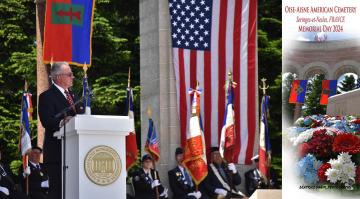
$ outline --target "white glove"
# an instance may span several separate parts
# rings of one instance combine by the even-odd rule
[[[160,184],[159,180],[154,180],[151,185],[152,188],[159,186]]]
[[[160,195],[160,197],[164,197],[167,198],[168,196],[168,190],[166,187],[164,190]]]
[[[219,195],[226,196],[227,195],[227,191],[223,189],[219,188],[217,188],[216,190],[215,188],[215,193]]]
[[[30,168],[31,167],[27,166],[24,171],[24,176],[27,176],[31,174]]]
[[[45,180],[47,181],[42,181],[41,183],[41,187],[44,188],[49,188],[49,180]]]
[[[232,172],[234,175],[237,171],[235,165],[233,163],[229,163],[228,165],[228,169],[232,171]]]
[[[9,190],[5,187],[1,187],[0,185],[0,192],[2,192],[6,195],[8,196],[9,194]]]
[[[194,196],[196,199],[200,199],[201,197],[201,192],[199,191],[195,192],[193,192],[186,195],[190,196]]]

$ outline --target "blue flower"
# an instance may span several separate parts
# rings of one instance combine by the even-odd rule
[[[297,163],[298,171],[298,175],[304,179],[305,183],[310,184],[314,184],[318,182],[319,180],[317,175],[317,171],[321,162],[321,161],[316,160],[316,159],[312,154],[308,154]]]

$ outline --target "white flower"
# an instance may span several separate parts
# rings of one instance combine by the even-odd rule
[[[356,168],[354,163],[352,161],[351,163],[347,163],[342,165],[342,169],[341,170],[343,174],[347,176],[347,179],[351,178],[355,178],[356,174]]]
[[[351,158],[352,156],[348,154],[348,152],[343,152],[338,155],[338,160],[342,163],[349,163],[351,162]]]
[[[293,145],[296,146],[299,144],[306,142],[312,138],[313,134],[313,130],[309,130],[305,131],[299,134],[299,136],[294,139],[292,139],[293,141]]]
[[[330,159],[328,163],[330,164],[332,169],[341,170],[342,166],[342,163],[337,159]]]
[[[319,169],[322,164],[322,161],[316,160],[315,158],[313,165],[314,169],[317,170]]]
[[[325,134],[331,136],[335,135],[333,134],[335,133],[329,130],[327,130]]]
[[[327,175],[327,180],[331,182],[332,183],[336,183],[339,179],[339,170],[333,169],[334,168],[329,168],[325,173],[326,177]]]
[[[338,179],[340,181],[342,182],[340,183],[347,183],[349,179],[347,175],[344,173],[340,172]]]

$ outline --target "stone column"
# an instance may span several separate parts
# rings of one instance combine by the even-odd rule
[[[43,44],[44,32],[45,10],[45,0],[37,0],[35,1],[36,5],[36,34],[37,56],[37,99],[42,92],[48,89],[49,85],[48,75],[48,70],[46,66],[43,62]],[[42,147],[43,146],[44,134],[45,131],[38,117],[37,116],[38,120],[38,125],[37,123],[38,131],[38,135],[37,140],[38,146]]]
[[[140,72],[141,76],[140,80],[141,90],[141,145],[142,155],[144,152],[144,147],[148,130],[148,123],[147,108],[149,105],[152,109],[152,117],[156,128],[159,141],[161,159],[156,165],[156,169],[159,170],[161,180],[165,186],[169,187],[168,182],[167,171],[171,169],[175,166],[174,152],[176,147],[180,145],[180,133],[179,122],[176,104],[176,94],[175,75],[173,70],[170,31],[170,20],[167,0],[140,0]]]

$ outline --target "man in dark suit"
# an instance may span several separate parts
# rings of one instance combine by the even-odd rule
[[[24,189],[22,190],[26,190],[26,183],[28,183],[29,193],[30,198],[33,199],[47,199],[48,197],[49,181],[49,177],[42,163],[40,163],[40,158],[42,153],[42,149],[39,147],[35,146],[34,148],[33,146],[29,156],[28,166],[24,171],[22,167],[20,168],[19,175],[21,179],[20,178],[20,183]]]
[[[206,197],[202,197],[202,193],[199,191],[195,191],[195,185],[190,176],[186,168],[185,169],[182,163],[184,158],[184,152],[182,148],[178,147],[175,152],[175,157],[178,164],[176,167],[168,172],[169,181],[170,187],[173,193],[173,199],[195,199],[204,198]]]
[[[0,152],[0,199],[27,199],[28,197],[23,193],[22,192],[20,187],[16,185],[13,179],[13,175],[10,171],[8,167],[1,162],[1,150]]]
[[[44,164],[48,172],[50,185],[49,194],[49,198],[54,199],[61,199],[61,193],[61,140],[54,137],[54,132],[58,131],[67,121],[69,121],[71,116],[75,116],[76,114],[85,112],[81,104],[70,109],[67,113],[67,117],[64,119],[61,117],[55,117],[59,112],[72,105],[77,101],[76,97],[69,89],[73,84],[73,80],[74,76],[68,63],[64,62],[58,62],[53,64],[50,73],[53,83],[48,90],[40,94],[38,111],[41,122],[45,129],[45,137],[43,149],[44,151],[44,157],[43,155]]]
[[[156,189],[157,189],[159,196],[160,199],[164,199],[168,198],[168,190],[162,186],[161,182],[160,181],[159,175],[157,171],[153,169],[153,161],[152,157],[148,154],[147,154],[142,157],[142,168],[138,169],[134,174],[132,179],[135,192],[135,198],[138,199],[156,199],[157,194],[156,193]]]
[[[245,185],[247,193],[251,196],[255,191],[257,189],[265,189],[270,188],[274,189],[279,188],[278,185],[277,178],[274,171],[273,173],[269,168],[270,175],[271,179],[266,180],[260,172],[258,168],[259,168],[259,155],[255,155],[251,160],[253,160],[256,165],[256,168],[250,170],[245,173]]]
[[[211,162],[208,167],[208,175],[206,178],[206,184],[207,190],[209,194],[212,198],[220,199],[231,198],[247,198],[244,194],[236,190],[235,185],[241,185],[241,178],[239,174],[236,169],[235,165],[233,163],[229,163],[226,165],[223,159],[220,154],[218,147],[211,147]]]

